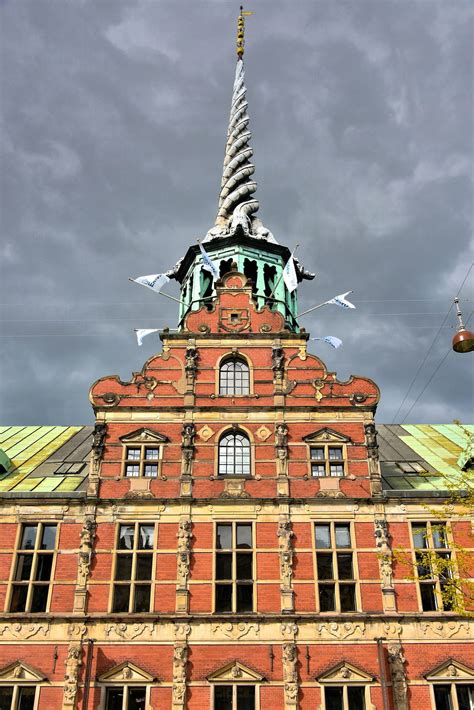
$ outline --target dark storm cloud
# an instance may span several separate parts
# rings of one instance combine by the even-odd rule
[[[6,0],[2,4],[2,169],[1,384],[0,415],[3,424],[80,424],[91,420],[87,389],[95,378],[114,372],[126,380],[154,350],[152,338],[137,350],[132,328],[175,325],[175,304],[129,283],[126,277],[169,268],[214,222],[234,68],[235,2],[211,2]],[[246,68],[261,216],[280,242],[292,246],[298,241],[301,262],[318,272],[318,279],[299,288],[300,310],[352,288],[357,311],[324,307],[301,321],[314,335],[340,335],[345,345],[336,352],[317,342],[313,349],[344,380],[352,373],[371,376],[383,389],[378,421],[391,421],[472,260],[472,10],[469,2],[366,2],[257,2],[247,3],[256,12],[247,22]],[[409,416],[408,421],[431,422],[472,419],[471,357],[451,353]],[[443,328],[401,414],[402,418],[448,349],[453,330]],[[463,288],[464,310],[469,316],[474,298],[471,278]],[[431,299],[395,303],[394,299]]]

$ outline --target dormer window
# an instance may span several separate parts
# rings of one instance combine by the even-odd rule
[[[312,477],[343,477],[347,475],[347,447],[352,443],[350,439],[342,434],[336,431],[326,427],[304,437],[304,439],[308,445],[308,451],[309,473]]]
[[[123,476],[129,478],[137,478],[141,477],[150,478],[157,478],[160,473],[160,469],[163,456],[163,445],[167,438],[162,435],[147,429],[142,429],[120,438],[124,446],[123,457]]]
[[[237,357],[233,357],[226,360],[221,364],[219,374],[219,395],[248,395],[250,392],[250,376],[248,364],[241,358]]]

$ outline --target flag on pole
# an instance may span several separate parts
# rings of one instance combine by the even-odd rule
[[[337,296],[325,302],[325,304],[334,304],[344,308],[355,309],[356,306],[344,298],[353,291],[349,291]]]
[[[287,288],[290,293],[296,289],[298,285],[298,281],[296,272],[294,262],[293,256],[290,257],[284,268],[283,273],[283,279]]]
[[[151,275],[141,276],[131,280],[139,284],[149,288],[155,292],[159,293],[164,286],[170,281],[170,278],[164,274],[155,274]]]
[[[342,340],[334,336],[326,336],[322,337],[314,337],[310,339],[314,341],[320,340],[323,341],[327,343],[332,347],[336,349],[339,348],[342,343]]]
[[[216,266],[207,253],[200,242],[199,245],[201,251],[203,264],[202,268],[208,271],[212,274],[214,280],[219,279],[219,272]]]
[[[136,333],[137,341],[138,346],[141,346],[143,342],[143,338],[150,334],[159,332],[159,329],[136,329]]]

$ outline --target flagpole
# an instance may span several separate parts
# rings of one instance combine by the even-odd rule
[[[168,298],[181,304],[186,306],[187,304],[183,301],[164,292],[160,291],[156,291],[154,292],[158,294]],[[134,279],[128,276],[128,280],[135,283],[139,283]],[[142,285],[144,284],[140,284],[138,285]],[[155,289],[150,289],[153,290]]]
[[[269,298],[270,300],[273,296],[277,288],[283,277],[285,267],[283,267],[282,271],[270,294]],[[290,259],[293,258],[296,251],[299,246],[299,244],[297,244],[293,250],[290,256]]]
[[[325,305],[331,304],[330,303],[330,301],[326,301],[303,312],[297,315],[296,318],[302,317],[302,316],[307,314]],[[353,293],[353,291],[350,291],[343,295],[348,295],[349,293]]]

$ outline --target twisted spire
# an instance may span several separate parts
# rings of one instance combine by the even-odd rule
[[[244,15],[252,13],[244,13],[242,7],[238,21],[237,42],[237,62],[227,137],[216,226],[234,228],[239,224],[248,232],[250,218],[259,209],[259,202],[251,196],[256,192],[257,184],[251,178],[255,169],[251,161],[253,151],[250,145],[251,134],[248,129],[249,117],[247,112],[248,104],[244,79],[244,66],[242,57],[244,52]]]

